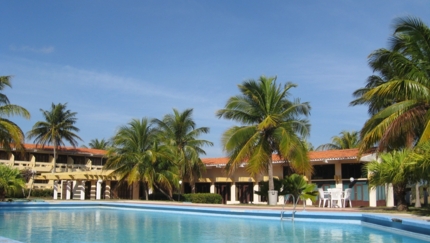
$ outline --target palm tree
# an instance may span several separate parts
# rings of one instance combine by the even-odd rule
[[[17,105],[11,104],[7,96],[2,93],[5,87],[11,87],[10,76],[0,76],[0,144],[7,150],[11,151],[11,143],[19,150],[23,150],[23,146],[24,134],[18,125],[4,117],[8,117],[16,115],[21,116],[27,119],[31,118],[30,117],[30,113],[26,109],[22,107]]]
[[[213,146],[212,142],[205,140],[197,139],[200,135],[209,133],[209,127],[201,127],[197,128],[192,116],[193,109],[187,109],[181,113],[177,110],[173,108],[173,114],[168,114],[164,116],[162,120],[154,119],[151,122],[157,125],[159,139],[164,144],[172,147],[172,150],[176,152],[175,163],[179,166],[179,170],[181,179],[189,181],[191,185],[194,185],[195,178],[201,178],[201,172],[204,171],[205,167],[199,156],[207,154],[202,148],[204,146]]]
[[[325,150],[339,150],[346,149],[357,148],[360,142],[359,136],[359,132],[355,131],[350,131],[352,132],[346,131],[341,131],[340,136],[336,136],[332,137],[332,143],[329,143],[318,146],[316,150],[322,151]]]
[[[430,139],[430,32],[430,28],[419,19],[411,17],[395,19],[394,32],[389,49],[382,48],[375,51],[369,56],[369,64],[378,75],[373,75],[368,79],[366,87],[354,92],[356,98],[350,105],[357,105],[362,104],[369,105],[369,113],[371,117],[365,124],[361,132],[362,141],[360,147],[360,153],[377,144],[378,152],[386,150],[400,149],[406,147],[411,148],[418,143],[422,143]]]
[[[369,174],[369,183],[371,187],[375,187],[379,185],[384,185],[392,182],[394,193],[397,199],[397,209],[401,211],[407,210],[408,206],[405,199],[406,193],[406,188],[408,184],[416,182],[416,175],[414,172],[414,170],[409,161],[412,159],[410,150],[404,149],[406,150],[395,151],[380,154],[380,161],[374,161],[370,162],[365,165],[365,169]]]
[[[71,144],[73,147],[77,147],[78,144],[76,139],[83,141],[75,132],[79,132],[78,128],[74,126],[76,122],[77,118],[75,118],[76,114],[78,113],[67,110],[67,103],[63,104],[60,103],[56,105],[53,102],[50,111],[41,109],[41,111],[46,121],[40,121],[36,122],[31,130],[27,134],[28,138],[30,139],[34,138],[34,142],[41,145],[43,149],[45,145],[53,144],[54,161],[53,164],[52,173],[55,173],[56,169],[56,150],[62,146],[65,146],[64,140]]]
[[[285,177],[282,181],[283,186],[280,195],[284,195],[289,194],[293,195],[296,200],[296,205],[299,199],[303,201],[304,205],[306,200],[309,199],[313,201],[315,201],[316,198],[319,192],[314,189],[317,188],[316,184],[308,183],[307,182],[303,176],[298,174],[293,174]]]
[[[81,146],[84,148],[88,148],[94,149],[107,150],[110,146],[111,142],[104,139],[99,140],[97,139],[92,139],[88,145],[88,147],[84,145]]]
[[[15,192],[19,190],[25,186],[25,182],[20,171],[16,168],[0,164],[0,199],[2,202],[5,198],[6,194],[14,193]]]
[[[231,97],[227,102],[224,109],[218,110],[216,114],[220,118],[224,118],[240,122],[243,126],[233,126],[224,133],[222,137],[222,142],[224,149],[228,154],[229,160],[226,168],[229,172],[233,172],[242,162],[248,161],[246,169],[252,176],[263,171],[267,171],[269,178],[269,191],[274,189],[273,175],[272,154],[276,154],[287,161],[296,172],[301,173],[311,172],[312,168],[307,156],[307,149],[302,139],[309,135],[310,127],[308,120],[303,119],[299,119],[299,116],[308,116],[310,108],[309,103],[300,103],[299,99],[292,101],[288,100],[289,90],[297,85],[289,83],[283,86],[276,84],[276,77],[269,77],[261,76],[258,81],[250,80],[244,82],[238,86],[242,95]],[[270,205],[275,202],[269,202]]]
[[[108,159],[103,169],[114,169],[113,173],[119,176],[121,182],[127,181],[130,185],[135,182],[146,182],[149,188],[145,188],[145,197],[148,201],[148,190],[156,188],[172,200],[172,194],[173,184],[177,184],[178,180],[177,172],[175,166],[172,162],[173,154],[168,146],[159,146],[155,131],[150,125],[148,119],[144,118],[140,120],[134,119],[127,125],[120,128],[112,140],[112,145],[109,149],[107,155]]]

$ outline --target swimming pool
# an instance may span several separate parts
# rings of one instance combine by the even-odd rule
[[[423,239],[380,230],[363,225],[359,214],[353,214],[349,217],[333,216],[313,213],[306,216],[302,213],[298,214],[295,221],[287,220],[281,221],[277,210],[247,210],[215,209],[195,207],[178,207],[120,204],[52,204],[40,206],[36,204],[27,204],[23,207],[3,207],[0,211],[0,235],[5,237],[23,242],[170,242],[245,242],[249,243],[258,242],[391,242],[427,242]]]

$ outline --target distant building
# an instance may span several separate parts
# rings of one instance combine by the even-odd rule
[[[53,199],[76,199],[80,200],[95,199],[141,199],[144,195],[139,183],[134,183],[130,186],[126,183],[119,183],[117,177],[112,175],[112,171],[102,170],[106,160],[106,151],[94,149],[63,147],[57,151],[56,172],[51,174],[53,166],[53,146],[47,146],[42,148],[33,144],[25,144],[26,152],[13,151],[9,153],[0,148],[0,163],[12,166],[21,169],[29,169],[35,172],[34,181],[29,181],[28,186],[33,185],[33,188],[42,188],[53,189]],[[309,182],[315,183],[319,187],[326,188],[339,188],[343,190],[349,187],[353,188],[352,199],[352,206],[393,206],[392,188],[386,187],[369,188],[367,176],[362,170],[363,164],[376,158],[371,153],[358,159],[358,149],[346,149],[344,150],[318,151],[309,151],[309,157],[314,169],[314,175],[305,175]],[[258,204],[265,203],[266,199],[254,193],[259,190],[259,181],[268,181],[268,177],[265,173],[252,177],[245,171],[246,161],[231,176],[224,171],[229,158],[205,158],[201,160],[206,164],[206,171],[193,186],[188,182],[184,182],[182,187],[183,193],[189,193],[193,191],[197,193],[216,193],[221,195],[225,204],[253,203]],[[290,174],[288,163],[275,155],[273,157],[274,174],[275,178],[282,178]],[[283,202],[280,196],[279,204]]]

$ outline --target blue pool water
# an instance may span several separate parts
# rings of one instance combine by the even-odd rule
[[[244,242],[248,243],[259,242],[386,242],[426,242],[422,240],[390,232],[381,231],[373,228],[362,226],[359,221],[345,221],[341,223],[335,223],[331,221],[305,222],[296,220],[295,222],[253,217],[249,218],[188,214],[169,212],[161,212],[132,209],[124,209],[97,207],[82,207],[70,209],[65,208],[37,209],[16,209],[12,208],[0,210],[0,235],[12,239],[23,242],[117,242],[125,243],[132,242],[155,242],[159,243],[186,242],[212,243],[219,242]]]

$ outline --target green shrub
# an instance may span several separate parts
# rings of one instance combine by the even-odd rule
[[[53,197],[53,189],[33,189],[31,192],[31,198],[39,197],[46,198]],[[24,196],[22,190],[19,190],[13,193],[10,193],[5,196],[8,198],[24,198]],[[25,197],[25,199],[28,195],[29,191],[29,189],[24,189]]]
[[[183,194],[184,201],[192,202],[193,203],[199,203],[216,204],[220,204],[222,203],[222,199],[221,195],[217,194],[209,193],[197,193],[195,194]]]

